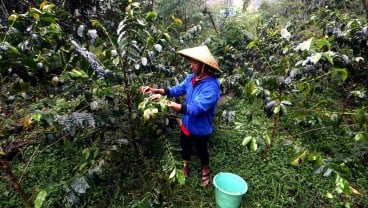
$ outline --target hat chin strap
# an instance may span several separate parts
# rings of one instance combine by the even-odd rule
[[[205,69],[205,64],[202,63],[202,66],[199,72],[199,73],[196,74],[196,81],[199,81],[204,79],[208,77],[209,75],[209,74],[205,72],[204,67]]]

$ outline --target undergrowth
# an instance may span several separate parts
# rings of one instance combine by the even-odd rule
[[[337,155],[349,150],[349,144],[345,142],[347,135],[343,132],[334,132],[330,129],[315,131],[309,134],[302,134],[294,138],[290,136],[301,130],[300,126],[291,121],[281,119],[282,124],[278,131],[275,141],[267,158],[262,161],[262,149],[265,144],[259,143],[259,148],[255,151],[241,145],[243,138],[248,135],[254,135],[272,127],[272,122],[264,114],[257,102],[251,105],[238,99],[231,99],[219,106],[215,123],[215,131],[210,142],[210,160],[212,179],[218,172],[232,172],[242,177],[247,181],[249,188],[242,201],[241,207],[339,207],[348,203],[353,207],[363,207],[367,205],[367,170],[363,164],[351,163],[356,165],[351,168],[350,175],[345,175],[361,194],[348,196],[338,195],[333,198],[327,198],[328,193],[334,192],[335,184],[334,175],[325,176],[315,173],[317,167],[310,163],[304,163],[299,166],[291,165],[291,158],[295,152],[295,143],[302,142],[304,146],[312,151],[322,151],[325,155],[332,154]],[[168,175],[164,172],[162,163],[163,149],[159,147],[147,154],[138,157],[132,146],[122,146],[120,150],[112,154],[101,175],[87,178],[89,194],[80,195],[78,207],[206,207],[215,207],[214,186],[203,188],[199,186],[200,174],[200,161],[194,156],[190,168],[190,176],[183,185],[170,181]],[[35,192],[37,188],[46,188],[51,189],[49,197],[54,199],[47,201],[46,207],[73,207],[67,204],[65,186],[67,177],[78,170],[78,166],[81,162],[81,154],[82,148],[78,148],[70,142],[66,141],[57,148],[47,149],[37,155],[29,165],[27,172],[37,172],[37,175],[25,174],[21,182],[27,187],[35,187],[27,192]],[[1,183],[2,194],[1,195],[2,207],[13,207],[18,204],[17,195]],[[253,119],[247,122],[242,132],[235,129],[235,121],[246,121],[246,113],[253,112]],[[178,129],[174,129],[171,133],[157,139],[157,145],[161,144],[167,139],[178,139]],[[22,175],[26,161],[17,159],[13,170],[16,175]],[[222,113],[231,108],[235,113],[233,120],[224,120]],[[179,151],[173,151],[177,164],[177,168],[181,166]],[[24,156],[32,155],[36,147],[30,148],[23,152]],[[58,163],[59,165],[48,165],[48,163]],[[36,183],[38,187],[31,186]]]

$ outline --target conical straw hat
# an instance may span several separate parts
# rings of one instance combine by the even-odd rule
[[[221,71],[219,66],[216,60],[213,56],[210,51],[206,45],[202,46],[191,48],[181,50],[177,52],[187,58],[193,59],[203,63],[211,67],[219,72]]]

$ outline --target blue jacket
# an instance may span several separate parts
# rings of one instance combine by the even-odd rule
[[[189,74],[184,81],[177,85],[166,90],[167,97],[174,97],[186,95],[185,101],[182,105],[181,113],[184,113],[182,120],[183,124],[190,133],[191,134],[199,136],[212,134],[213,130],[213,120],[214,120],[217,103],[220,97],[220,86],[219,82],[215,76],[211,76],[199,81],[194,82],[195,78],[195,74]]]

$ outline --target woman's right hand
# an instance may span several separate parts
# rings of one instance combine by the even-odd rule
[[[160,94],[153,94],[149,96],[148,99],[152,101],[160,100],[162,97],[162,95]]]

